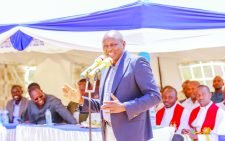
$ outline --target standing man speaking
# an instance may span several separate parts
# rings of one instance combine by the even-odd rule
[[[102,41],[104,53],[113,60],[113,64],[108,68],[103,70],[101,75],[100,86],[100,100],[91,99],[91,112],[101,112],[102,122],[103,137],[103,141],[146,141],[152,138],[152,132],[149,114],[149,109],[159,103],[161,99],[160,97],[159,90],[155,82],[150,65],[143,57],[133,56],[126,51],[125,50],[126,43],[123,38],[120,32],[112,30],[107,32],[104,36]],[[88,111],[88,98],[82,96],[77,93],[76,99],[83,106],[82,111]]]

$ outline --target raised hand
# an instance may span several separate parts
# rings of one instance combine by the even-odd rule
[[[80,103],[80,101],[82,97],[80,93],[78,88],[77,87],[76,85],[75,88],[74,88],[69,85],[65,84],[62,89],[64,96],[65,97],[68,99],[77,103]]]

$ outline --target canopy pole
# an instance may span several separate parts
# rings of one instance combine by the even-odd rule
[[[162,79],[161,69],[160,64],[160,60],[159,56],[157,56],[158,68],[159,75],[160,85],[160,89],[162,89],[163,88]]]

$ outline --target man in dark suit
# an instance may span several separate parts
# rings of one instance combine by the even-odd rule
[[[159,90],[155,82],[150,65],[143,57],[133,56],[124,50],[126,44],[121,34],[117,31],[112,30],[106,33],[103,39],[103,48],[104,52],[107,56],[112,58],[113,62],[111,67],[102,71],[100,82],[100,101],[92,99],[91,108],[92,112],[101,112],[102,122],[103,137],[103,141],[109,141],[113,140],[120,141],[146,141],[152,138],[152,131],[149,114],[149,109],[159,103],[161,99],[160,97]],[[88,99],[77,94],[75,101],[79,101],[79,103],[83,105],[82,110],[87,112],[88,108]]]

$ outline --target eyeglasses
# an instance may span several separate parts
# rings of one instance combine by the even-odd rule
[[[33,99],[36,103],[39,99],[43,99],[44,97],[44,95],[39,95],[41,96],[37,97],[34,99]]]

